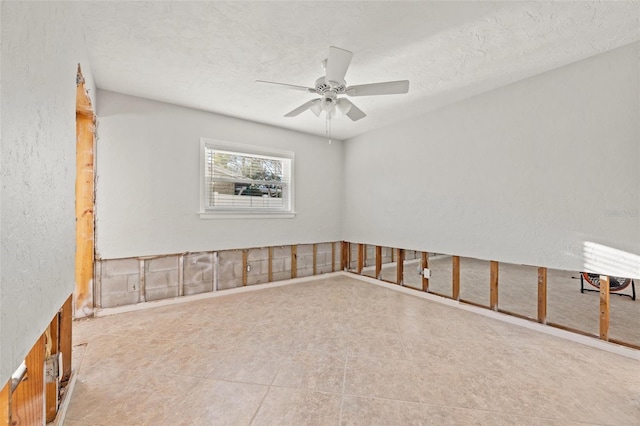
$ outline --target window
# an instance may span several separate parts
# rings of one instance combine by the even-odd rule
[[[201,180],[202,185],[201,196],[201,217],[258,216],[293,217],[293,184],[292,180],[293,156],[292,152],[256,147],[206,139],[202,139]]]

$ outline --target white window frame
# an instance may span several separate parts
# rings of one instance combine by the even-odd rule
[[[294,189],[294,152],[267,147],[250,145],[206,138],[201,138],[200,149],[200,170],[199,174],[200,208],[198,213],[201,219],[211,219],[226,218],[230,219],[267,218],[295,218]],[[250,208],[214,207],[207,207],[207,186],[205,182],[206,176],[206,149],[211,149],[246,155],[273,157],[289,161],[289,165],[288,200],[287,206],[280,209]]]

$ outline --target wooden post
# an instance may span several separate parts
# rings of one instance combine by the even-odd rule
[[[72,368],[72,301],[73,295],[70,295],[69,297],[63,305],[60,314],[60,330],[59,334],[60,338],[60,351],[62,354],[62,366],[63,368],[61,380],[63,384],[67,382],[71,376]]]
[[[316,275],[317,273],[317,244],[314,243],[312,247],[313,247],[313,275]]]
[[[42,334],[25,359],[27,368],[27,372],[24,380],[19,384],[11,397],[11,418],[14,425],[41,425],[45,424],[44,410],[44,378],[43,369],[45,358],[45,335]]]
[[[498,293],[499,270],[499,265],[497,261],[491,261],[490,264],[490,309],[497,311],[498,307],[498,297],[499,291]]]
[[[424,292],[428,292],[429,282],[429,278],[424,277],[424,270],[429,268],[428,261],[428,252],[422,252],[421,255],[422,278],[422,289]]]
[[[455,301],[460,299],[460,256],[452,256],[452,297]]]
[[[609,332],[610,310],[610,280],[609,276],[600,275],[600,285],[600,337],[602,340],[609,341]]]
[[[247,285],[248,277],[247,278],[248,266],[248,249],[243,249],[242,252],[242,285],[245,286]]]
[[[292,245],[291,248],[291,277],[292,279],[297,277],[297,245]]]
[[[273,280],[273,247],[269,247],[268,250],[268,282],[272,282]]]
[[[183,296],[184,294],[184,255],[180,255],[179,259],[178,278],[178,296]]]
[[[95,122],[93,116],[87,116],[76,114],[77,137],[76,146],[76,207],[75,211],[76,217],[76,289],[75,308],[77,317],[84,317],[93,314],[93,290],[92,286],[94,269],[94,159],[93,154],[94,144]]]
[[[348,270],[348,266],[349,262],[348,258],[349,254],[349,243],[344,241],[342,242],[341,259],[341,265],[340,269],[344,271]]]
[[[141,258],[140,262],[139,269],[140,278],[139,295],[139,302],[146,302],[146,290],[145,269],[145,260]]]
[[[59,381],[57,378],[52,382],[45,382],[45,405],[46,421],[51,422],[55,419],[58,409]],[[56,314],[48,327],[49,335],[46,348],[48,348],[50,344],[50,350],[45,351],[46,357],[56,355],[59,351],[59,314]]]
[[[399,285],[403,285],[403,271],[404,253],[404,249],[397,248],[397,272],[396,283]]]
[[[546,323],[547,309],[547,268],[543,267],[539,267],[538,270],[538,322],[544,324]]]
[[[358,251],[357,268],[357,272],[358,274],[362,274],[363,269],[364,265],[364,256],[365,246],[366,245],[358,243]]]
[[[331,258],[332,272],[335,272],[335,265],[336,251],[335,246],[336,248],[336,244],[337,243],[333,242],[331,244]]]
[[[9,426],[10,398],[10,380],[4,384],[4,385],[0,391],[0,426]]]
[[[382,247],[380,246],[376,246],[376,258],[375,275],[376,279],[380,279],[381,275],[382,263]]]

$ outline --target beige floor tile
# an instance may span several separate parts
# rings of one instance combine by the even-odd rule
[[[237,425],[260,424],[338,424],[342,412],[342,424],[483,424],[564,425],[574,422],[633,425],[640,416],[640,365],[638,361],[353,279],[343,276],[95,319],[74,322],[74,344],[83,343],[83,361],[67,416],[68,425]]]
[[[401,401],[384,399],[359,397],[346,395],[343,400],[342,407],[341,425],[350,426],[362,425],[373,426],[406,425],[423,425],[427,424],[423,405],[419,403]]]
[[[256,426],[265,425],[299,426],[304,425],[310,426],[315,425],[321,426],[338,424],[339,420],[341,399],[340,395],[298,389],[271,387],[254,419],[251,424]]]
[[[348,357],[347,363],[344,394],[360,396],[383,398],[419,402],[421,398],[419,384],[420,379],[416,366],[409,362],[377,358]]]
[[[248,425],[256,412],[268,390],[267,386],[220,381],[208,379],[199,379],[180,400],[179,407],[161,423],[166,426],[179,424],[190,425]]]
[[[280,368],[273,383],[274,386],[279,386],[335,393],[341,393],[343,388],[344,374],[346,357],[320,353],[310,352],[298,352],[283,359],[280,365]]]

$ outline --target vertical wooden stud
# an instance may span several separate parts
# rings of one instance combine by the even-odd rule
[[[381,275],[382,263],[382,247],[380,246],[376,246],[376,253],[375,257],[376,257],[375,275],[376,279],[380,279]]]
[[[600,275],[600,285],[600,338],[608,342],[609,338],[610,307],[610,280],[609,276]]]
[[[396,283],[399,285],[403,285],[403,277],[404,249],[397,248],[397,272]]]
[[[317,273],[317,244],[314,243],[312,247],[313,249],[313,275],[316,275]]]
[[[146,290],[145,269],[145,260],[141,258],[140,262],[139,269],[140,278],[139,293],[139,302],[146,302]]]
[[[336,249],[336,244],[337,243],[333,242],[331,244],[331,254],[332,258],[331,262],[332,268],[332,272],[335,272],[335,267]]]
[[[341,255],[341,267],[340,269],[344,271],[348,270],[349,260],[349,243],[345,241],[342,242]]]
[[[297,245],[292,245],[291,248],[291,277],[292,279],[297,277]]]
[[[184,255],[180,255],[179,259],[178,276],[178,296],[183,296],[184,294]]]
[[[76,114],[76,121],[77,138],[76,145],[76,186],[75,190],[76,202],[75,210],[76,218],[76,265],[75,269],[76,289],[75,308],[77,317],[85,317],[93,314],[93,292],[94,256],[94,155],[93,157],[95,121],[93,117]]]
[[[491,261],[490,264],[490,309],[497,311],[498,307],[499,283],[499,263],[496,261]]]
[[[358,274],[362,274],[363,269],[364,265],[365,247],[365,245],[359,243],[358,246],[358,251],[357,268],[357,272]]]
[[[455,301],[460,299],[460,256],[452,256],[452,297]]]
[[[429,278],[425,277],[424,274],[424,270],[429,268],[428,257],[429,259],[428,252],[422,252],[421,255],[422,278],[422,289],[424,292],[428,292],[429,282]]]
[[[9,426],[10,399],[10,380],[4,384],[4,385],[0,390],[0,426]]]
[[[268,250],[268,282],[272,282],[273,280],[273,247],[269,247]]]
[[[395,250],[391,249],[390,258],[391,256],[390,261],[392,264],[395,260],[394,255],[394,251]]]
[[[25,359],[27,370],[25,378],[17,387],[11,397],[11,418],[14,425],[41,425],[45,424],[44,407],[44,378],[43,369],[45,358],[45,335],[42,334]]]
[[[242,252],[242,285],[245,286],[247,285],[248,277],[247,275],[248,271],[248,254],[249,250],[247,249],[243,249]]]
[[[60,385],[58,378],[54,381],[45,383],[45,416],[47,422],[51,422],[55,419],[58,409],[59,384]],[[59,353],[59,314],[56,314],[52,320],[48,328],[48,335],[46,339],[46,349],[51,349],[44,352],[46,356],[53,356]]]
[[[60,351],[62,354],[62,383],[66,383],[70,378],[72,370],[72,328],[72,301],[73,295],[70,295],[69,297],[63,305],[60,314],[60,328],[59,332],[60,340]]]
[[[538,319],[537,317],[538,322],[544,324],[546,323],[547,309],[547,268],[543,267],[539,267],[538,270]]]

